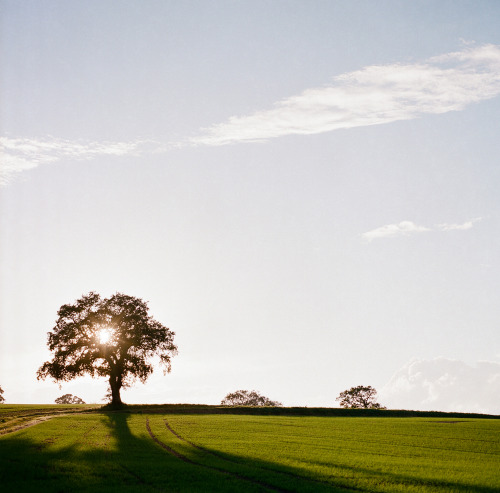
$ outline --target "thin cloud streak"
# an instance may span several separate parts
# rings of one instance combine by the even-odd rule
[[[363,237],[369,241],[379,238],[385,238],[401,236],[406,236],[410,234],[415,233],[421,232],[430,231],[430,229],[423,226],[416,225],[416,224],[410,221],[402,221],[397,224],[393,224],[385,225],[375,229],[362,234]]]
[[[228,121],[206,128],[201,135],[190,139],[190,144],[215,146],[241,142],[255,142],[288,135],[316,134],[336,130],[413,119],[425,114],[436,114],[462,110],[469,104],[492,98],[500,94],[500,46],[489,44],[431,58],[422,63],[371,66],[335,77],[331,86],[308,89],[298,95],[277,102],[272,109],[257,112],[251,115],[230,117]]]
[[[442,231],[463,230],[467,230],[472,228],[474,224],[475,223],[481,220],[483,218],[475,218],[462,224],[445,224],[447,223],[441,224],[436,226],[437,229]]]
[[[429,227],[417,225],[411,221],[402,221],[396,224],[390,224],[382,226],[364,233],[361,236],[368,241],[383,238],[391,238],[404,236],[408,236],[412,234],[433,231],[439,231],[468,230],[472,228],[474,224],[483,218],[478,217],[460,224],[451,224],[445,223],[439,224],[433,227]]]
[[[500,46],[489,44],[431,58],[422,63],[369,66],[362,69],[335,77],[331,86],[308,89],[300,94],[276,103],[272,109],[257,112],[248,116],[232,116],[227,122],[210,126],[199,136],[175,142],[161,142],[149,140],[135,140],[127,142],[72,141],[54,138],[22,138],[0,137],[0,187],[9,184],[21,172],[65,159],[86,160],[102,156],[148,155],[166,152],[175,148],[204,145],[217,146],[242,142],[264,141],[281,136],[315,134],[336,130],[413,119],[425,114],[435,114],[461,110],[470,104],[500,95]],[[402,231],[411,232],[412,225],[399,224],[399,229],[392,231],[392,236],[397,236]]]
[[[0,137],[0,186],[4,186],[10,183],[18,173],[46,164],[54,163],[63,159],[88,160],[101,156],[114,156],[139,155],[166,151],[169,147],[153,141],[139,140],[128,142],[112,142],[72,141],[53,138],[37,139]]]

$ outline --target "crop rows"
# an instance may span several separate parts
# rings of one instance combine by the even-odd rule
[[[90,414],[66,414],[0,437],[0,483],[7,491],[138,492],[159,491],[198,492],[255,492],[259,491],[298,492],[335,492],[358,491],[383,492],[465,492],[492,493],[500,490],[500,421],[471,419],[455,420],[420,418],[339,418],[271,416],[110,413],[95,411]],[[40,410],[42,419],[51,417],[49,410]]]

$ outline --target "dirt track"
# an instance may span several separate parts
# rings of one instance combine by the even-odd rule
[[[36,418],[32,420],[23,422],[22,424],[16,425],[0,430],[0,436],[19,431],[26,428],[36,425],[40,423],[48,420],[57,415],[52,415],[50,416],[45,416]]]
[[[0,415],[0,436],[12,433],[38,424],[54,417],[61,416],[66,416],[72,414],[81,414],[93,409],[86,409],[67,407],[60,409],[53,407],[54,408],[42,409],[22,409],[3,412]]]

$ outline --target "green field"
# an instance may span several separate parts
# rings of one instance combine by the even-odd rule
[[[319,492],[363,491],[372,492],[500,492],[500,420],[463,417],[393,417],[289,416],[282,410],[280,415],[223,414],[211,413],[209,407],[203,411],[148,407],[132,407],[130,412],[106,412],[95,406],[5,406],[0,406],[0,486],[5,492],[78,492],[82,491],[131,492],[177,491],[182,492],[245,492],[268,491]]]

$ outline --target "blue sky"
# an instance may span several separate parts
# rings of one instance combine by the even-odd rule
[[[75,393],[87,401],[99,401],[106,391],[106,381],[76,380],[59,388],[50,381],[36,382],[35,371],[50,356],[45,344],[59,307],[94,289],[105,297],[117,291],[147,299],[153,316],[175,331],[179,352],[166,378],[159,370],[145,385],[139,383],[122,395],[127,402],[219,402],[230,391],[253,388],[287,405],[334,406],[338,392],[355,385],[374,385],[380,392],[380,401],[388,406],[500,413],[500,303],[500,183],[498,121],[500,114],[500,5],[496,1],[410,2],[265,1],[21,2],[0,1],[1,33],[0,125],[2,150],[0,180],[0,383],[9,402],[51,402],[63,392]]]

